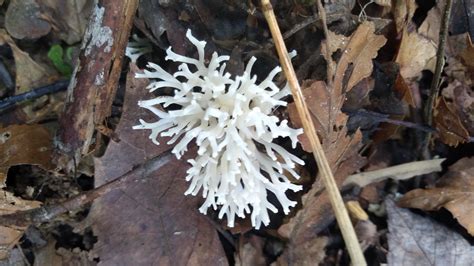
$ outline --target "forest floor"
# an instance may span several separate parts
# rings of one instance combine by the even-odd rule
[[[270,213],[270,224],[256,229],[249,214],[237,219],[232,227],[210,207],[205,216],[198,210],[205,200],[202,196],[183,195],[190,185],[186,180],[189,160],[196,156],[198,149],[193,141],[180,160],[170,153],[175,146],[159,135],[160,145],[152,144],[149,130],[132,130],[141,121],[156,121],[156,115],[136,105],[139,101],[175,93],[170,87],[150,93],[146,88],[152,80],[134,77],[149,68],[148,62],[156,63],[169,73],[177,72],[178,64],[165,59],[169,47],[177,54],[198,59],[196,47],[185,37],[188,28],[198,40],[206,41],[204,60],[212,62],[212,53],[229,56],[225,70],[232,78],[244,75],[247,63],[253,56],[257,59],[251,71],[259,85],[280,62],[260,1],[181,0],[177,1],[129,0],[124,1],[90,0],[58,1],[11,0],[0,2],[0,248],[0,265],[349,265],[351,259],[314,156],[309,134],[298,135],[299,144],[293,149],[289,138],[277,137],[273,141],[305,162],[294,169],[298,179],[285,172],[287,179],[303,188],[299,192],[287,191],[286,196],[297,204],[285,215],[276,195],[265,192],[266,199],[279,210]],[[298,54],[291,60],[310,115],[334,179],[340,190],[365,259],[369,265],[474,265],[474,92],[473,1],[354,1],[324,1],[324,10],[318,10],[318,0],[273,1],[273,8],[287,49]],[[304,120],[292,97],[283,98],[289,105],[272,109],[272,114],[293,128],[303,128]],[[283,72],[273,80],[281,89],[287,84]],[[167,112],[179,109],[179,105],[157,107]],[[263,145],[255,145],[263,152]]]

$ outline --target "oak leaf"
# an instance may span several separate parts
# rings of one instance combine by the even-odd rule
[[[437,45],[434,41],[430,40],[416,32],[409,32],[406,27],[403,32],[402,39],[395,62],[396,61],[400,66],[400,72],[404,79],[408,79],[418,77],[421,73],[421,71],[427,69],[434,72]]]
[[[0,188],[7,186],[5,184],[8,171],[11,166],[28,164],[29,165],[37,165],[46,170],[51,170],[55,167],[51,162],[51,156],[53,148],[53,140],[49,131],[41,125],[12,125],[4,128],[0,128],[0,153],[2,156],[0,159]]]
[[[370,75],[373,68],[372,59],[376,57],[378,50],[385,44],[386,40],[383,36],[375,35],[374,25],[369,22],[363,22],[349,38],[332,38],[328,41],[341,42],[336,44],[331,43],[328,48],[323,44],[323,52],[327,48],[332,53],[338,49],[342,49],[342,55],[334,70],[334,77],[327,77],[331,81],[332,87],[321,81],[308,80],[303,83],[303,93],[318,134],[321,139],[323,148],[337,183],[340,185],[348,175],[357,170],[365,164],[365,159],[359,153],[362,137],[360,130],[349,136],[346,127],[348,116],[340,110],[345,100],[345,94],[359,82]],[[303,207],[288,223],[280,227],[279,233],[291,240],[284,255],[295,260],[302,255],[298,250],[300,245],[306,245],[315,239],[317,234],[333,220],[329,199],[326,193],[322,193],[323,185],[319,179],[302,199]],[[291,120],[298,128],[302,125],[294,104],[290,104],[288,109]],[[311,151],[305,135],[301,138],[303,149]]]
[[[473,265],[474,261],[474,247],[469,242],[456,232],[428,218],[413,213],[406,209],[398,208],[390,198],[385,201],[385,207],[388,217],[388,226],[389,234],[387,234],[389,250],[387,257],[388,265],[417,265],[421,266],[436,265],[455,265],[459,266],[466,265]]]
[[[439,137],[442,142],[450,146],[456,146],[461,143],[468,141],[469,137],[469,133],[463,124],[452,104],[447,103],[444,97],[440,97],[434,110],[434,116],[433,121],[435,126],[438,131]]]
[[[451,166],[446,174],[442,178],[435,188],[421,189],[416,189],[408,192],[398,203],[399,206],[407,208],[416,208],[428,211],[437,210],[444,207],[452,213],[462,226],[466,228],[470,235],[474,235],[474,217],[472,212],[474,208],[474,157],[468,158],[467,157],[460,160]]]

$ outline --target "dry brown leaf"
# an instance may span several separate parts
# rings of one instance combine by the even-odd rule
[[[437,4],[429,10],[427,15],[420,27],[417,30],[419,34],[434,42],[437,46],[439,42],[439,34],[441,22],[441,18],[443,14],[443,10],[445,6],[445,1],[437,1]]]
[[[53,25],[53,32],[57,33],[60,39],[61,39],[70,45],[81,41],[84,34],[93,5],[95,1],[91,0],[72,0],[67,1],[59,0],[39,0],[40,8],[42,12],[41,17],[49,22]]]
[[[360,25],[352,35],[347,46],[342,51],[344,55],[342,55],[337,65],[334,79],[334,90],[344,89],[344,91],[338,91],[335,93],[345,93],[349,91],[358,83],[363,79],[369,77],[373,70],[372,60],[376,57],[379,49],[384,46],[387,40],[383,35],[374,35],[375,28],[372,23],[365,22]],[[349,78],[346,85],[342,83],[345,82],[346,71],[350,71]],[[327,42],[324,43],[323,46],[325,46]]]
[[[70,45],[81,41],[84,34],[90,12],[94,3],[94,0],[75,0],[71,1],[51,0],[12,0],[9,5],[5,17],[5,26],[8,32],[16,39],[36,39],[45,35],[51,31],[59,36],[59,38]]]
[[[24,164],[33,165],[38,165],[47,170],[55,168],[51,162],[52,144],[52,137],[48,130],[39,125],[13,125],[6,128],[0,129],[0,163],[0,215],[4,215],[35,208],[41,206],[40,202],[26,200],[16,197],[12,193],[1,189],[6,186],[6,179],[8,171],[11,166]],[[0,260],[7,258],[11,249],[16,245],[23,234],[26,227],[12,227],[0,226]]]
[[[365,159],[359,153],[361,146],[362,133],[358,130],[353,136],[348,136],[346,125],[348,117],[340,110],[345,99],[345,93],[360,81],[371,74],[372,68],[372,60],[377,55],[377,51],[385,44],[385,37],[374,35],[374,25],[369,22],[363,22],[351,36],[343,50],[340,60],[336,67],[335,77],[330,77],[333,81],[333,88],[328,87],[323,81],[307,81],[303,83],[303,92],[316,128],[321,139],[323,148],[337,183],[340,185],[348,175],[359,169],[365,164]],[[279,233],[290,240],[285,254],[290,258],[301,253],[300,246],[309,244],[323,228],[334,219],[331,210],[329,199],[326,193],[322,193],[323,185],[319,179],[302,199],[303,207],[288,223],[280,227]],[[302,126],[294,104],[290,104],[288,109],[291,120],[298,127]],[[308,143],[303,134],[302,145],[305,150],[310,151]],[[364,71],[357,69],[364,67]]]
[[[400,72],[403,78],[408,79],[418,77],[423,69],[431,70],[433,73],[436,59],[436,51],[437,47],[434,41],[428,39],[415,32],[409,33],[406,27],[403,32],[402,39],[395,62],[396,61],[400,66]]]
[[[456,146],[460,143],[465,143],[469,138],[469,132],[467,131],[452,104],[447,103],[444,97],[440,97],[438,101],[434,110],[434,115],[433,122],[438,132],[440,140],[444,143],[450,146]]]
[[[471,80],[474,80],[474,46],[471,39],[470,35],[466,34],[466,47],[459,55],[461,59],[461,60],[466,66],[470,75]]]
[[[43,36],[49,33],[51,29],[51,25],[46,21],[42,19],[38,16],[40,12],[40,5],[34,0],[11,0],[5,15],[5,27],[10,35],[17,39],[35,39]]]
[[[263,252],[264,252],[265,239],[255,235],[248,235],[250,236],[241,235],[239,243],[238,252],[235,253],[235,266],[261,266],[268,265],[266,258]]]
[[[13,193],[2,190],[0,190],[0,215],[11,214],[20,211],[24,211],[40,207],[41,203],[37,201],[24,200],[20,198],[15,197]],[[10,226],[6,226],[0,225],[0,261],[6,259],[10,254],[10,250],[16,245],[27,228],[28,227]]]
[[[51,161],[51,156],[53,148],[52,141],[52,137],[49,131],[41,125],[13,125],[5,128],[0,128],[0,153],[2,156],[0,159],[0,188],[5,186],[6,178],[8,170],[11,166],[26,164],[31,165],[38,165],[44,169],[49,170],[55,168]]]
[[[10,250],[16,245],[23,234],[25,229],[21,230],[20,230],[3,226],[0,225],[0,261],[6,259],[10,254]]]
[[[470,136],[474,135],[474,91],[466,83],[455,80],[453,82],[449,83],[447,87],[443,89],[442,94],[445,98],[451,101],[453,106],[456,110],[462,123],[468,131]]]
[[[385,204],[388,215],[388,230],[389,228],[388,241],[389,251],[387,257],[388,265],[415,265],[419,266],[446,265],[455,266],[474,265],[474,247],[465,239],[457,233],[450,229],[429,219],[411,212],[402,208],[398,208],[392,200],[388,199]]]
[[[474,207],[474,157],[466,158],[461,159],[450,167],[448,172],[442,177],[440,182],[435,188],[423,189],[416,189],[408,192],[398,203],[401,207],[410,208],[416,208],[428,211],[438,210],[443,207],[449,210],[462,226],[466,228],[470,235],[474,235],[474,217],[473,213]]]
[[[227,260],[216,231],[206,217],[197,211],[202,199],[198,197],[188,197],[183,194],[188,186],[184,177],[189,166],[185,159],[173,160],[158,170],[150,173],[146,176],[136,176],[136,183],[121,190],[113,191],[93,203],[88,219],[98,239],[93,250],[100,258],[101,264],[110,265],[227,265]],[[156,156],[170,149],[162,139],[159,146],[152,144],[148,137],[149,132],[132,130],[132,126],[137,124],[139,118],[152,120],[151,115],[137,105],[137,101],[151,96],[146,89],[146,80],[133,78],[138,70],[134,65],[128,75],[123,114],[115,132],[120,139],[120,143],[110,142],[103,157],[96,160],[95,181],[97,186],[120,176],[146,160]]]
[[[393,15],[395,22],[396,29],[398,34],[402,33],[405,28],[410,26],[414,14],[417,8],[417,5],[415,0],[408,0],[406,1],[395,1],[395,5],[393,7]]]
[[[22,93],[28,91],[33,88],[45,85],[51,83],[51,81],[57,78],[54,72],[43,66],[34,61],[29,55],[16,46],[14,42],[4,29],[0,29],[0,45],[9,45],[13,52],[15,63],[16,71],[16,94]]]
[[[319,237],[314,237],[296,247],[291,247],[286,249],[276,262],[271,265],[274,266],[299,265],[305,266],[318,265],[323,261],[326,256],[326,252],[325,249],[329,241],[329,238],[325,236],[321,236]],[[290,248],[295,248],[292,252]]]
[[[62,247],[57,248],[58,244],[54,237],[47,240],[47,245],[35,251],[34,256],[35,254],[34,266],[53,265],[88,266],[94,266],[98,263],[92,260],[95,258],[91,258],[88,252],[84,250],[70,249],[66,249]]]

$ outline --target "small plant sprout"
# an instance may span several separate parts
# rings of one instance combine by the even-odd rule
[[[188,29],[186,36],[197,49],[198,59],[190,58],[174,53],[171,48],[167,49],[166,59],[181,63],[174,74],[170,74],[156,64],[148,63],[148,70],[136,75],[137,78],[148,78],[152,80],[151,84],[147,87],[151,92],[165,88],[174,88],[174,96],[161,96],[147,100],[139,101],[140,106],[153,112],[159,119],[155,122],[141,121],[134,129],[151,129],[150,139],[158,145],[158,136],[172,138],[166,143],[171,144],[176,143],[172,151],[178,159],[187,151],[188,144],[194,140],[198,147],[196,158],[187,161],[192,165],[187,172],[186,180],[191,183],[185,195],[197,195],[200,191],[205,199],[199,210],[205,215],[208,208],[219,209],[219,219],[226,215],[229,228],[234,226],[235,216],[243,218],[250,213],[252,225],[257,229],[263,224],[268,225],[270,221],[269,210],[275,213],[279,210],[269,200],[269,191],[275,196],[286,215],[297,203],[289,199],[285,193],[289,190],[297,192],[303,187],[291,183],[286,174],[298,179],[299,175],[294,170],[295,164],[304,165],[303,161],[272,141],[279,137],[289,137],[294,149],[298,141],[297,137],[304,130],[289,128],[287,119],[281,121],[271,113],[276,107],[288,105],[282,98],[289,94],[289,87],[278,88],[272,79],[281,71],[280,67],[274,68],[263,81],[257,84],[257,77],[250,74],[256,58],[252,57],[242,75],[233,77],[225,71],[226,63],[230,56],[219,56],[215,51],[208,64],[205,63],[204,52],[206,42],[197,40]],[[169,111],[163,111],[172,105]]]

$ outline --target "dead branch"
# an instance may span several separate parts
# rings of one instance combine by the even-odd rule
[[[96,132],[95,125],[102,125],[105,119],[110,115],[111,107],[119,80],[124,52],[133,23],[133,19],[138,5],[138,0],[115,1],[111,0],[99,0],[92,12],[91,18],[83,41],[80,54],[68,89],[68,93],[63,114],[59,121],[60,125],[57,136],[59,152],[56,157],[59,167],[64,167],[72,158],[78,163],[82,157],[90,152],[90,147],[93,141],[93,137]]]
[[[445,62],[444,57],[444,53],[448,32],[449,20],[451,12],[452,6],[452,0],[447,0],[444,8],[444,12],[441,23],[440,27],[438,48],[437,50],[435,72],[431,84],[430,90],[430,94],[426,103],[424,111],[424,121],[428,126],[432,126],[433,122],[433,112],[434,106],[438,97],[440,86],[441,75]],[[429,159],[429,141],[432,135],[431,133],[427,133],[422,143],[422,155],[424,159]]]
[[[0,216],[0,223],[4,226],[28,226],[32,224],[38,224],[50,221],[62,214],[70,211],[75,210],[112,191],[122,188],[123,186],[136,181],[136,176],[142,176],[147,177],[151,173],[159,169],[171,160],[173,156],[169,150],[147,161],[145,163],[134,168],[123,175],[100,186],[92,190],[82,193],[63,202],[51,205],[48,205],[33,209]]]

